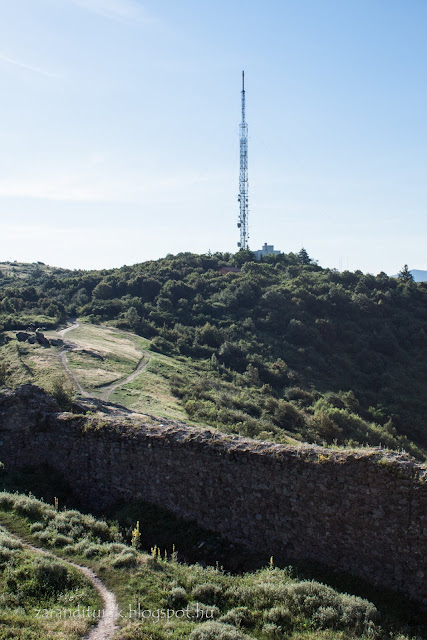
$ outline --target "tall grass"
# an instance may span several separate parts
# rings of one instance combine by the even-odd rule
[[[52,557],[38,554],[31,551],[2,527],[0,529],[0,640],[46,640],[63,638],[69,640],[80,637],[88,629],[89,620],[76,620],[74,615],[76,603],[81,607],[95,609],[99,607],[99,598],[96,591],[85,577],[77,570]],[[58,618],[57,613],[66,610],[69,614],[68,620]],[[50,624],[45,623],[50,616]]]
[[[0,514],[5,511],[27,523],[28,531],[39,543],[71,557],[87,559],[117,593],[122,607],[126,610],[130,603],[135,611],[139,605],[151,613],[147,619],[123,619],[123,626],[118,637],[122,640],[167,640],[171,637],[181,640],[246,640],[253,637],[262,640],[273,638],[300,640],[369,640],[413,640],[418,630],[395,628],[386,621],[372,602],[357,596],[340,592],[321,582],[295,579],[291,569],[269,568],[234,576],[218,568],[178,563],[176,558],[152,557],[123,542],[116,527],[74,510],[61,511],[33,497],[1,492],[0,497]],[[46,598],[62,599],[84,587],[75,582],[76,578],[55,560],[33,562],[31,571],[21,563],[10,575],[10,584],[15,592],[19,581],[23,586],[23,599],[15,602],[16,606],[28,605],[42,587]],[[23,552],[20,543],[0,530],[0,570],[11,563],[16,555]],[[143,521],[140,534],[144,536]],[[422,639],[422,629],[417,637]]]

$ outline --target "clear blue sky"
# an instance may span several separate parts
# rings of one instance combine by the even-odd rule
[[[427,3],[423,0],[218,0],[214,3],[185,0],[0,0],[0,260],[38,261],[74,268],[122,266],[182,251],[237,251],[240,95],[241,69],[245,69],[249,144],[250,245],[255,250],[267,241],[286,253],[303,247],[324,266],[394,274],[407,262],[411,268],[427,269],[427,38]]]

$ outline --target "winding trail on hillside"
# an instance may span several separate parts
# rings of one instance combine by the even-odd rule
[[[125,385],[132,381],[147,367],[151,360],[151,356],[147,351],[143,357],[138,364],[134,372],[127,376],[127,377],[105,387],[101,397],[102,400],[107,401],[109,400],[113,392],[118,388]]]
[[[79,381],[75,375],[70,368],[67,361],[66,356],[66,351],[65,349],[60,352],[59,357],[62,365],[76,386],[78,390],[82,396],[88,398],[92,397],[89,393],[84,390]],[[79,323],[75,320],[71,320],[71,324],[67,327],[57,332],[61,337],[63,339],[66,333],[79,327]]]
[[[99,399],[108,402],[112,394],[119,388],[131,382],[147,367],[151,360],[151,354],[148,352],[144,352],[134,371],[126,377],[120,379],[113,383],[107,383],[104,387],[102,384],[102,392]],[[62,365],[76,386],[79,392],[83,397],[97,400],[98,398],[84,389],[76,376],[69,366],[66,357],[67,350],[65,349],[59,353],[60,360]],[[75,320],[71,320],[71,325],[57,332],[64,339],[65,334],[70,331],[76,329],[81,325]]]
[[[85,398],[89,398],[94,397],[86,391],[84,390],[76,376],[70,368],[66,359],[66,351],[64,350],[59,353],[60,360],[62,364],[69,376],[73,381],[81,395],[85,397]]]
[[[11,533],[2,523],[2,528],[6,529],[10,536],[16,539],[26,548],[41,555],[53,557],[57,560],[70,566],[76,569],[88,579],[99,593],[103,601],[102,616],[97,625],[92,628],[84,637],[82,640],[111,640],[118,629],[117,621],[120,614],[116,598],[113,592],[108,589],[105,585],[90,568],[64,559],[46,550],[27,542],[18,535]]]
[[[65,328],[57,332],[63,339],[64,337],[64,335],[68,332],[77,328],[80,326],[78,322],[77,321],[72,319],[71,321],[70,319],[71,324]]]

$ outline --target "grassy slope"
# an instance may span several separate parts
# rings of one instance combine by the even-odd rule
[[[285,443],[297,441],[292,435],[281,430],[278,434],[263,428],[257,433],[251,431],[250,425],[247,421],[248,415],[242,414],[235,426],[215,421],[215,415],[208,412],[193,416],[186,410],[176,390],[175,381],[185,381],[187,387],[195,389],[207,376],[206,364],[184,356],[169,356],[149,350],[151,341],[129,332],[106,326],[95,325],[80,321],[80,326],[65,334],[65,341],[74,345],[76,351],[67,351],[67,363],[85,390],[95,397],[102,398],[108,384],[120,382],[133,372],[142,358],[149,358],[148,365],[135,379],[120,386],[109,396],[109,400],[139,413],[186,422],[191,425],[207,424],[228,431],[248,436],[258,435],[261,439],[273,439]],[[39,345],[17,342],[14,331],[5,333],[10,340],[0,347],[0,364],[5,364],[8,374],[8,386],[14,387],[25,383],[37,384],[51,393],[55,388],[55,384],[60,380],[70,393],[73,386],[63,368],[59,357],[62,347],[43,348]],[[217,380],[212,390],[224,397],[239,396],[234,386],[222,380]],[[44,331],[47,338],[61,337],[56,331]],[[254,395],[260,395],[259,390],[253,389]]]
[[[74,329],[66,334],[65,339],[77,346],[78,350],[69,352],[66,357],[70,367],[77,376],[83,387],[91,393],[96,393],[97,389],[106,384],[117,381],[133,372],[142,356],[142,341],[135,336],[109,328],[104,328],[88,324],[81,324],[78,328]]]
[[[3,279],[8,282],[12,282],[17,279],[25,281],[29,281],[33,278],[35,274],[44,274],[49,275],[61,273],[65,273],[69,270],[54,267],[40,263],[31,263],[9,262],[0,262],[0,274]]]
[[[79,638],[87,631],[91,624],[88,618],[78,618],[71,616],[76,610],[76,603],[85,608],[98,609],[101,605],[101,601],[94,587],[76,570],[51,557],[44,557],[25,548],[16,537],[10,535],[8,530],[0,525],[0,600],[2,605],[0,615],[0,640],[40,640],[61,640],[65,638],[72,640]],[[6,522],[10,519],[5,515],[1,522]],[[67,615],[62,613],[67,609]]]
[[[240,252],[234,256],[223,254],[199,256],[186,253],[119,269],[88,272],[60,270],[36,263],[29,265],[14,263],[0,265],[0,324],[7,329],[24,328],[29,320],[53,329],[63,318],[86,315],[92,323],[108,322],[153,339],[154,350],[167,356],[192,358],[191,369],[199,367],[202,375],[193,377],[176,373],[172,382],[179,405],[167,406],[167,415],[181,404],[193,420],[235,433],[280,441],[291,433],[294,438],[311,442],[354,446],[366,444],[406,450],[419,459],[426,458],[427,444],[424,421],[427,338],[424,330],[427,319],[427,286],[388,278],[385,274],[374,275],[326,270],[294,254],[282,255],[266,263],[253,263],[251,255]],[[75,353],[69,356],[89,385],[108,383],[129,366],[122,359],[99,362],[94,356],[91,361]],[[117,398],[126,402],[141,400],[137,383],[131,385]],[[242,265],[241,273],[220,276],[219,266]],[[145,398],[154,411],[174,401],[162,397],[159,404]],[[14,377],[3,373],[0,362],[0,381]]]
[[[66,356],[70,367],[86,390],[95,396],[101,397],[103,390],[98,381],[109,374],[116,383],[133,372],[150,347],[150,341],[134,334],[113,328],[81,323],[79,327],[66,335],[66,339],[88,351],[100,354],[105,360],[95,359],[87,353],[70,354]],[[171,392],[169,378],[177,372],[191,379],[197,375],[197,368],[186,358],[175,359],[161,354],[150,352],[148,365],[135,379],[119,387],[111,394],[110,401],[120,404],[137,412],[168,418],[183,420],[188,418],[185,412]]]
[[[101,397],[106,384],[119,381],[132,373],[149,348],[150,341],[129,332],[121,331],[114,328],[81,323],[79,327],[65,334],[65,341],[75,345],[76,351],[67,352],[67,363],[85,390],[96,397]],[[178,374],[189,380],[197,378],[200,368],[186,357],[174,358],[151,352],[147,368],[133,380],[112,393],[110,400],[141,413],[191,422],[176,397],[172,394],[169,381],[172,376]],[[9,387],[29,382],[40,386],[50,391],[54,388],[55,380],[67,378],[59,359],[60,347],[43,348],[39,344],[18,343],[13,332],[7,332],[10,341],[0,347],[0,362],[7,366]],[[59,334],[54,331],[45,331],[47,338],[59,338]]]
[[[113,393],[109,399],[141,413],[145,413],[160,417],[164,417],[188,421],[188,417],[185,411],[171,392],[169,381],[170,377],[177,371],[184,375],[192,377],[196,374],[191,364],[176,361],[172,358],[158,354],[152,354],[150,362],[142,374]]]
[[[52,390],[55,380],[64,377],[63,369],[58,358],[59,348],[53,347],[46,349],[37,344],[33,345],[26,343],[20,343],[16,340],[13,331],[6,334],[12,339],[0,347],[0,363],[5,364],[8,375],[8,384],[13,387],[27,383],[35,384],[44,388],[48,391]]]
[[[305,408],[305,399],[279,404],[264,393],[264,389],[254,385],[247,375],[234,374],[234,379],[229,381],[217,376],[208,362],[183,356],[169,356],[149,350],[152,342],[135,334],[109,326],[101,326],[82,321],[78,327],[66,333],[65,341],[74,347],[66,355],[68,365],[86,391],[96,398],[104,399],[109,385],[124,382],[107,398],[112,402],[143,414],[182,421],[194,425],[208,425],[224,431],[263,440],[290,443],[319,440],[317,433],[298,433],[298,426],[303,418],[310,423],[313,407]],[[5,332],[11,340],[0,346],[0,365],[6,365],[9,387],[28,382],[39,385],[51,393],[61,379],[70,392],[73,386],[60,362],[61,347],[44,348],[36,344],[18,343],[13,332]],[[366,441],[375,446],[379,444],[391,448],[398,448],[398,442],[389,434],[375,432],[375,425],[359,423],[359,443],[365,433]],[[143,357],[148,364],[133,380],[125,383],[126,377],[133,372]],[[425,456],[425,452],[406,441],[401,444],[422,461]],[[50,338],[60,337],[56,331],[46,331],[45,335]],[[327,434],[329,426],[319,425]],[[281,426],[276,426],[279,414]],[[347,445],[358,448],[358,443]]]
[[[124,615],[121,622],[122,629],[118,637],[123,640],[165,640],[171,636],[180,640],[189,638],[193,640],[258,638],[264,640],[272,638],[342,640],[373,637],[391,640],[408,640],[415,633],[421,638],[425,637],[422,627],[402,627],[402,622],[395,618],[392,611],[384,612],[379,618],[375,606],[365,600],[340,593],[320,583],[301,581],[293,577],[291,569],[267,568],[256,572],[233,576],[217,568],[203,568],[199,565],[187,566],[170,557],[165,559],[153,551],[151,557],[117,541],[117,529],[76,511],[61,512],[46,504],[25,496],[0,493],[0,522],[27,539],[48,547],[64,557],[91,566],[111,590],[115,591]],[[139,602],[143,610],[151,610],[154,617],[159,609],[181,610],[189,606],[191,611],[196,601],[206,606],[213,606],[213,615],[220,626],[204,625],[201,620],[187,619],[135,620],[129,620],[129,606],[136,611]],[[56,624],[45,620],[47,627],[43,638],[54,638],[52,627]],[[142,538],[145,526],[141,522]],[[74,638],[69,633],[63,638]]]

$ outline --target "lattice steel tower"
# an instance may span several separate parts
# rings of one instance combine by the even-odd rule
[[[248,244],[249,235],[248,226],[248,214],[249,210],[248,201],[248,126],[245,120],[245,98],[244,75],[244,71],[242,71],[242,89],[241,93],[242,111],[242,121],[240,125],[240,164],[239,193],[238,200],[240,204],[240,208],[238,222],[237,226],[240,230],[240,240],[237,244],[240,250],[248,250]]]

